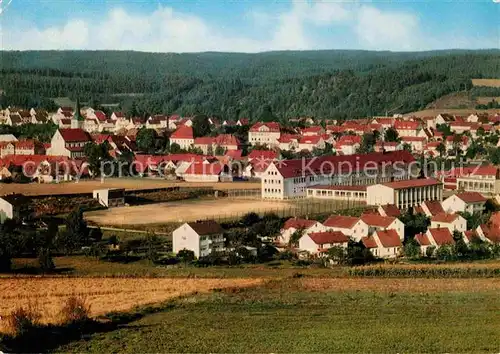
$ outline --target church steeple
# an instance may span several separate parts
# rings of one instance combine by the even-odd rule
[[[84,118],[81,114],[80,109],[80,104],[79,97],[77,97],[76,106],[75,110],[71,123],[71,128],[75,129],[78,128],[82,129],[83,127]]]

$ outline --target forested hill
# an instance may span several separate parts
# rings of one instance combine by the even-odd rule
[[[190,114],[201,113],[219,115],[228,119],[244,116],[258,118],[264,106],[270,106],[274,114],[280,117],[307,115],[319,117],[339,118],[381,114],[396,109],[400,112],[418,110],[442,95],[471,87],[471,78],[500,78],[500,50],[468,51],[443,51],[408,53],[327,50],[329,51],[294,51],[251,54],[231,53],[156,54],[152,53],[108,51],[53,51],[1,52],[0,89],[4,90],[1,105],[43,106],[48,104],[50,98],[68,96],[75,98],[78,94],[83,100],[95,103],[120,103],[123,109],[135,114],[172,113]]]

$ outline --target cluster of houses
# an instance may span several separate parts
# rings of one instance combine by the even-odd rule
[[[367,133],[377,132],[382,139],[378,139],[374,147],[375,151],[391,151],[402,150],[407,145],[412,152],[429,156],[434,156],[443,153],[439,151],[439,147],[442,143],[445,149],[444,154],[455,148],[465,151],[470,145],[469,137],[474,138],[482,134],[488,134],[496,132],[500,129],[500,115],[482,115],[472,114],[467,117],[454,116],[446,114],[440,114],[435,117],[378,117],[346,121],[340,124],[335,121],[327,121],[325,125],[311,125],[301,129],[297,129],[295,133],[281,133],[280,125],[276,122],[255,124],[249,129],[248,140],[251,145],[265,145],[283,150],[301,151],[303,150],[324,149],[326,143],[330,143],[337,155],[351,155],[356,153],[362,144],[362,136]],[[399,142],[383,141],[384,133],[390,128],[398,132]],[[448,125],[453,134],[444,138],[443,133],[437,130],[438,125]],[[455,135],[467,133],[466,135],[455,138]]]
[[[347,249],[349,241],[360,242],[377,258],[395,258],[401,255],[405,233],[405,224],[398,218],[402,215],[400,209],[395,204],[385,204],[367,211],[359,217],[336,215],[332,215],[323,222],[315,220],[294,217],[287,220],[275,240],[275,246],[281,250],[292,249],[300,254],[316,257],[323,257],[333,246]],[[451,196],[442,202],[437,200],[421,202],[413,208],[414,213],[422,213],[431,219],[427,231],[413,236],[420,249],[422,256],[428,256],[430,246],[433,253],[442,246],[455,244],[457,232],[466,244],[474,242],[474,237],[486,243],[500,243],[500,213],[493,213],[488,223],[479,226],[473,230],[467,230],[467,223],[459,212],[482,213],[487,199],[477,192],[466,192]],[[206,256],[215,251],[224,251],[224,230],[214,221],[197,221],[183,224],[173,232],[173,251],[177,253],[183,249],[192,250],[197,258]]]

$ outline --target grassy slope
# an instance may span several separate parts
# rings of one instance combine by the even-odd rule
[[[378,290],[338,291],[311,291],[304,288],[299,280],[288,279],[278,282],[273,282],[264,287],[227,293],[219,292],[185,298],[177,301],[174,306],[157,313],[148,315],[113,332],[97,334],[88,339],[72,343],[59,349],[66,352],[289,352],[466,352],[497,351],[500,345],[500,299],[495,291],[483,289],[452,292],[429,290],[401,292],[390,292],[382,287]]]

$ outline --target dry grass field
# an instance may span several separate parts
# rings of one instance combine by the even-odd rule
[[[500,102],[500,97],[477,97],[476,100],[478,104],[487,104],[492,101],[495,100],[496,102]]]
[[[475,86],[498,87],[500,87],[500,79],[472,79],[472,84]]]
[[[5,330],[7,317],[12,310],[19,306],[25,306],[29,305],[40,311],[43,323],[56,323],[60,321],[59,312],[66,299],[72,296],[82,296],[90,306],[91,316],[98,316],[114,311],[126,311],[138,306],[157,303],[173,298],[192,293],[204,293],[216,288],[239,287],[253,286],[261,283],[262,279],[181,279],[159,278],[48,278],[21,277],[17,278],[0,278],[0,331]]]
[[[150,189],[172,187],[194,188],[199,187],[212,187],[221,190],[244,189],[261,189],[260,183],[248,182],[240,182],[202,183],[175,182],[158,179],[153,179],[111,178],[103,180],[82,181],[77,183],[73,182],[54,184],[0,184],[0,195],[12,193],[22,193],[26,195],[51,195],[62,194],[85,193],[91,193],[94,189],[113,188],[124,188],[127,190]]]
[[[292,205],[286,202],[281,202],[257,200],[236,200],[220,199],[218,200],[194,200],[175,202],[160,203],[147,205],[124,207],[105,210],[93,211],[85,213],[85,218],[90,221],[102,225],[108,225],[123,226],[121,225],[156,224],[174,222],[183,222],[211,218],[223,217],[234,215],[242,215],[249,212],[257,212],[276,211],[290,209]]]

